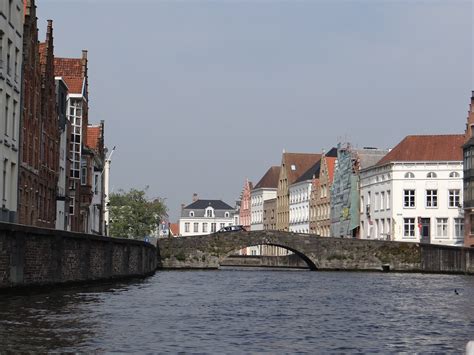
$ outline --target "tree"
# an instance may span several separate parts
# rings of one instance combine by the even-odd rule
[[[167,208],[162,198],[147,199],[146,195],[147,187],[143,190],[131,189],[127,192],[121,190],[117,193],[111,193],[109,207],[110,215],[110,235],[114,237],[132,238],[133,239],[142,238],[148,235],[157,228],[162,217],[167,213]]]

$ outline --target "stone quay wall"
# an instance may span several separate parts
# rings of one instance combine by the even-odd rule
[[[83,234],[4,223],[0,223],[0,289],[15,287],[48,285],[132,277],[140,277],[152,274],[157,269],[157,255],[156,248],[151,244],[139,241]]]

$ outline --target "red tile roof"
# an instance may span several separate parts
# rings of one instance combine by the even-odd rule
[[[90,148],[95,150],[99,150],[101,134],[101,126],[87,126],[87,131],[86,146]]]
[[[170,223],[169,228],[172,236],[179,236],[179,224],[177,223]]]
[[[302,153],[283,153],[283,162],[285,166],[287,172],[288,182],[288,187],[292,184],[304,173],[321,159],[322,154]],[[294,166],[294,169],[291,167]]]
[[[420,135],[408,136],[403,140],[376,164],[378,166],[384,165],[392,162],[425,161],[462,161],[463,159],[462,146],[464,142],[464,135],[458,134],[460,135]]]
[[[332,183],[334,176],[335,165],[337,160],[337,158],[333,157],[325,157],[327,165],[329,179],[330,183]]]
[[[278,187],[278,183],[280,171],[280,166],[273,166],[269,168],[265,174],[257,184],[254,189],[265,188],[276,188]]]
[[[54,65],[55,63],[55,76],[63,77],[68,87],[70,93],[78,94],[82,94],[83,88],[83,84],[84,80],[82,68],[82,59],[78,58],[55,58]]]

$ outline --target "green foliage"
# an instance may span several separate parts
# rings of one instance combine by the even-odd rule
[[[144,190],[132,189],[127,192],[121,190],[117,193],[112,193],[110,197],[109,212],[110,210],[110,235],[114,237],[119,237],[136,239],[140,239],[148,235],[157,228],[162,218],[166,213],[167,209],[162,198],[157,198],[148,201],[146,196],[147,186]]]

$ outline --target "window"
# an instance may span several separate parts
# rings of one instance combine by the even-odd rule
[[[437,218],[437,237],[447,237],[448,235],[448,218]]]
[[[193,225],[193,229],[194,233],[198,233],[199,231],[199,223],[194,223]]]
[[[229,212],[225,212],[225,218],[229,218]]]
[[[220,229],[224,228],[225,227],[225,223],[220,223]]]
[[[437,190],[426,190],[426,207],[429,208],[434,208],[438,207],[437,198]]]
[[[206,212],[206,216],[210,218],[214,217],[213,216],[213,214],[212,209],[208,209]]]
[[[404,218],[404,236],[407,237],[414,237],[415,235],[415,218]]]
[[[462,218],[456,218],[454,219],[454,223],[455,237],[458,239],[462,239],[464,236],[464,219]]]
[[[16,140],[16,123],[17,105],[18,107],[17,101],[14,100],[13,103],[12,121],[12,139],[15,140]]]
[[[212,233],[216,232],[216,223],[211,223],[211,233]]]
[[[7,171],[8,159],[4,159],[3,168],[3,176],[2,187],[2,191],[3,205],[5,205],[7,201],[6,191],[6,187],[7,181],[6,183],[7,175]]]
[[[454,190],[449,190],[449,207],[454,208],[461,207],[460,198],[460,190],[458,189],[452,189]]]
[[[9,0],[8,15],[8,19],[11,24],[12,22],[12,14],[13,0]]]
[[[374,211],[378,211],[380,206],[380,195],[377,191],[377,193],[375,193],[375,207]]]
[[[406,178],[404,179],[411,179],[415,178],[415,177],[414,173],[410,172],[407,172],[404,177]]]
[[[188,233],[190,232],[190,224],[191,223],[187,222],[185,224],[185,232]]]
[[[194,211],[190,211],[189,214],[190,217],[194,217]]]
[[[460,176],[461,175],[457,172],[451,172],[449,175],[450,178],[459,178]]]
[[[404,207],[407,208],[414,208],[415,206],[415,190],[404,190]]]
[[[364,211],[365,206],[364,203],[364,196],[361,196],[360,209],[360,213],[363,213]]]
[[[7,72],[8,76],[11,76],[11,53],[12,41],[8,40],[7,51]]]
[[[9,113],[9,109],[10,97],[7,93],[6,95],[5,108],[5,117],[4,128],[4,132],[5,136],[8,136],[8,129]]]
[[[389,189],[386,193],[386,209],[389,210],[390,210],[391,198],[391,192]]]
[[[428,180],[429,179],[432,179],[437,178],[437,174],[433,172],[429,172],[427,175]]]
[[[385,208],[385,192],[381,192],[380,197],[380,210],[384,210]]]
[[[202,229],[203,233],[207,233],[208,231],[208,223],[203,223],[202,225]]]

